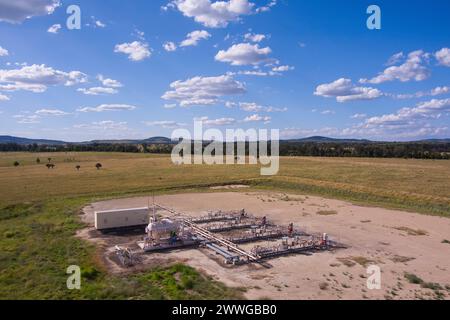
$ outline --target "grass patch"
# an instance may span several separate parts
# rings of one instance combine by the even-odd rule
[[[376,262],[372,260],[361,256],[353,256],[355,257],[338,258],[338,262],[339,261],[348,267],[352,267],[358,264],[364,267],[372,263],[374,263]]]
[[[96,249],[93,245],[74,236],[76,231],[83,227],[78,217],[79,208],[92,201],[92,198],[81,197],[74,199],[55,199],[37,204],[11,205],[0,208],[0,216],[5,218],[0,225],[0,299],[144,299],[243,299],[242,290],[231,289],[203,275],[194,269],[181,265],[156,269],[133,275],[112,275],[106,272],[96,253]],[[66,270],[69,265],[78,265],[81,269],[81,290],[67,290],[66,285],[67,275]]]
[[[333,215],[337,215],[338,213],[337,211],[333,210],[322,210],[317,212],[317,215],[328,216]]]
[[[414,284],[421,284],[425,282],[421,279],[421,278],[414,274],[409,273],[405,273],[404,276],[409,282],[409,283]]]
[[[413,236],[424,236],[428,235],[428,232],[424,230],[418,229],[414,229],[407,227],[396,227],[398,228],[393,228],[397,230],[406,232],[408,235]]]
[[[415,258],[413,257],[406,257],[396,255],[389,259],[395,263],[405,263],[409,262],[413,260],[415,260]]]

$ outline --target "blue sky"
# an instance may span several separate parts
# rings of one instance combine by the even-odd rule
[[[445,0],[411,1],[318,0],[314,1],[282,0],[234,0],[218,3],[213,0],[110,1],[0,0],[0,134],[77,141],[96,139],[146,138],[153,136],[169,136],[175,128],[192,128],[194,119],[202,119],[206,127],[225,128],[280,128],[282,138],[296,138],[317,135],[384,140],[407,140],[450,137],[450,24],[448,17],[450,2]],[[381,30],[368,30],[366,8],[373,3],[381,8]],[[78,5],[81,10],[81,30],[68,30],[66,9],[71,5]]]

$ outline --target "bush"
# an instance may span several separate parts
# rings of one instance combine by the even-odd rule
[[[21,164],[17,161],[15,161],[14,164],[15,167],[17,167]]]
[[[91,266],[90,267],[84,268],[82,269],[81,273],[82,277],[87,278],[85,279],[91,280],[95,279],[100,273],[97,269]]]
[[[423,284],[424,282],[423,280],[414,274],[406,273],[405,272],[405,277],[410,283],[415,284]]]

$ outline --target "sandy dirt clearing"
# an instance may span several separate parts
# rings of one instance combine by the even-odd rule
[[[331,239],[344,243],[351,248],[334,252],[317,253],[309,256],[295,255],[269,260],[273,268],[268,269],[258,265],[246,265],[232,268],[223,266],[217,259],[211,259],[210,254],[202,250],[180,250],[164,254],[146,255],[142,268],[177,261],[186,263],[232,287],[246,287],[246,298],[253,299],[433,299],[439,298],[450,299],[450,244],[442,243],[445,239],[450,240],[450,219],[386,209],[357,206],[347,202],[316,197],[270,192],[242,192],[198,193],[159,196],[154,199],[157,203],[194,216],[204,215],[208,210],[235,210],[244,208],[250,213],[258,217],[266,216],[275,223],[285,225],[293,222],[295,226],[310,233],[328,233]],[[134,238],[125,239],[108,236],[110,240],[94,235],[93,226],[93,211],[148,206],[148,197],[139,197],[94,203],[84,209],[83,219],[91,227],[82,231],[80,236],[95,242],[105,250],[105,255],[111,255],[111,242],[127,244],[133,243]],[[382,272],[382,290],[368,290],[366,267],[372,264],[378,265]],[[426,282],[439,284],[443,290],[426,289],[417,284],[411,284],[405,277],[405,272],[417,275]],[[122,271],[118,266],[111,266],[113,273]]]

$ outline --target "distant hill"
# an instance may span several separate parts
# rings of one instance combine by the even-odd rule
[[[21,145],[29,145],[33,144],[42,145],[54,145],[77,144],[139,144],[144,144],[142,143],[151,144],[170,144],[174,142],[170,139],[165,137],[152,137],[147,139],[141,140],[96,140],[80,142],[68,142],[56,140],[40,139],[32,139],[19,137],[9,136],[0,136],[0,143],[15,143]]]
[[[283,142],[304,143],[309,143],[307,142],[314,143],[369,143],[373,141],[361,139],[337,139],[319,136],[314,136],[312,137],[297,139],[283,140]]]
[[[66,144],[66,142],[57,140],[35,139],[31,139],[18,137],[10,136],[0,136],[0,143],[14,143],[24,145],[34,144],[43,145],[62,145]]]
[[[43,145],[70,145],[79,144],[83,145],[98,144],[131,144],[135,145],[140,144],[174,144],[176,142],[166,137],[153,137],[141,140],[126,139],[120,140],[96,140],[80,142],[67,142],[58,140],[38,139],[33,139],[10,136],[0,136],[0,144],[11,143],[15,143],[21,145],[28,145],[32,144]],[[383,141],[374,141],[362,139],[338,139],[320,136],[314,136],[305,138],[297,139],[281,140],[281,143],[379,143]],[[408,141],[402,143],[450,143],[450,139],[427,139],[429,140]]]

